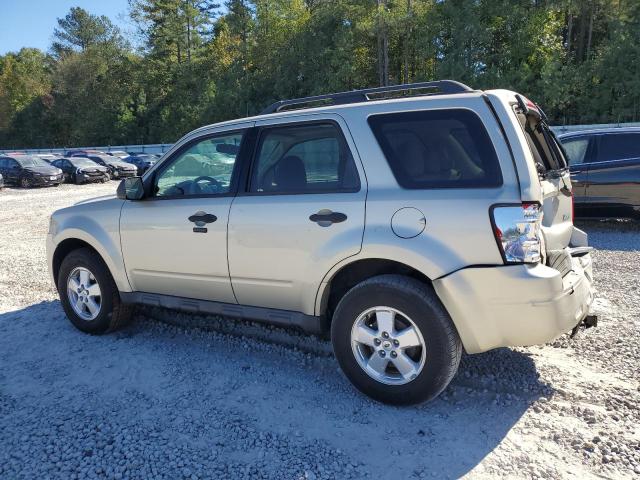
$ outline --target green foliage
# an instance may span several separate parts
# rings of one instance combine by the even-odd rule
[[[50,55],[30,48],[0,56],[0,146],[5,147],[63,146],[101,144],[171,142],[199,125],[255,114],[274,100],[371,86],[448,78],[459,80],[478,88],[507,88],[519,91],[540,103],[555,123],[623,122],[640,120],[640,4],[635,0],[226,0],[222,6],[213,0],[130,0],[130,19],[138,26],[137,49],[133,49],[110,20],[75,7],[58,20]]]
[[[58,28],[55,28],[54,35],[55,40],[52,46],[52,50],[58,55],[62,55],[70,52],[76,50],[84,51],[88,48],[95,45],[120,43],[122,40],[119,31],[106,16],[96,16],[79,7],[73,7],[67,15],[63,18],[58,18]]]

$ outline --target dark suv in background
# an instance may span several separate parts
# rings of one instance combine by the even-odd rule
[[[63,182],[63,172],[58,168],[52,166],[40,158],[28,155],[0,155],[0,172],[6,184],[12,184],[27,188],[35,186],[57,186]]]
[[[626,127],[581,131],[563,134],[558,136],[566,152],[569,162],[575,202],[575,212],[577,217],[621,217],[640,218],[640,127]]]

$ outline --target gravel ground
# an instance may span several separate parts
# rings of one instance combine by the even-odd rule
[[[446,392],[432,403],[410,408],[387,407],[356,393],[339,371],[328,341],[258,324],[184,315],[158,310],[140,310],[131,326],[115,334],[95,338],[76,331],[65,318],[46,271],[44,240],[51,211],[86,198],[115,192],[113,183],[28,190],[6,189],[0,193],[0,478],[268,478],[281,479],[362,478],[393,479],[470,477],[475,478],[631,478],[640,476],[640,388],[639,293],[640,225],[623,222],[583,222],[597,251],[594,255],[599,325],[570,341],[566,336],[547,346],[498,350],[463,358],[459,372]]]

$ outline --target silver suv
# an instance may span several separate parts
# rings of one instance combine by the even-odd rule
[[[47,243],[49,266],[67,316],[78,329],[95,335],[116,329],[130,318],[133,305],[142,304],[263,321],[319,334],[330,332],[335,354],[344,373],[359,390],[380,401],[398,404],[421,402],[436,397],[455,375],[463,347],[470,355],[498,347],[540,344],[596,319],[588,314],[592,298],[592,267],[586,234],[573,226],[571,185],[565,157],[538,106],[518,94],[503,90],[478,91],[451,80],[349,92],[278,102],[258,116],[203,127],[183,137],[142,177],[126,178],[118,188],[117,197],[87,201],[53,213]]]

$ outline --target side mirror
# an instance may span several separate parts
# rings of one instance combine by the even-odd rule
[[[141,177],[136,176],[134,177],[129,177],[122,180],[118,186],[117,191],[117,198],[127,200],[141,200],[144,196],[144,186]]]

